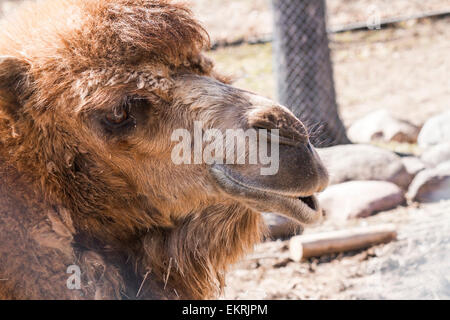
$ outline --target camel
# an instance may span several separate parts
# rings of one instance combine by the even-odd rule
[[[232,86],[228,78],[215,71],[213,62],[202,53],[209,45],[209,36],[185,5],[163,0],[47,0],[25,5],[2,21],[0,27],[0,222],[0,299],[209,299],[219,297],[223,290],[226,270],[261,240],[265,229],[261,213],[265,211],[277,212],[305,225],[320,220],[322,212],[314,194],[324,189],[328,182],[327,172],[309,140],[307,128],[285,107],[255,94]],[[227,129],[248,129],[267,130],[269,143],[279,143],[279,166],[276,174],[260,175],[263,164],[229,164],[225,162],[175,163],[172,156],[175,144],[171,134],[180,127],[192,133],[195,123],[201,123],[203,129],[214,128],[224,133]]]

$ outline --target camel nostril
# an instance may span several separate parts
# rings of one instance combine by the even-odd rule
[[[267,126],[263,124],[252,125],[252,128],[259,132],[262,130],[266,130],[269,135],[269,139],[274,134],[273,130],[277,130],[276,137],[277,135],[277,141],[281,144],[286,145],[290,145],[296,147],[298,147],[307,143],[307,137],[301,134],[297,131],[291,128],[286,128],[282,126],[275,127],[273,126]],[[309,152],[312,152],[311,148]]]

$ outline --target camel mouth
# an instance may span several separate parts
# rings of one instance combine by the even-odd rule
[[[319,208],[317,198],[313,195],[306,197],[298,197],[299,200],[303,202],[310,208],[313,210],[318,210]]]
[[[310,224],[318,221],[322,216],[322,212],[317,198],[314,194],[288,195],[288,194],[260,186],[253,185],[245,178],[234,172],[226,166],[220,165],[213,165],[210,170],[218,185],[226,194],[243,203],[255,210],[261,212],[273,212],[289,218],[301,224]]]

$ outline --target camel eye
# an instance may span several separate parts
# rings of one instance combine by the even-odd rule
[[[107,123],[113,125],[119,125],[123,123],[127,120],[129,119],[129,115],[126,109],[124,108],[116,108],[118,109],[114,109],[113,112],[110,113],[105,116]]]
[[[148,106],[147,100],[139,97],[132,96],[130,97],[125,97],[122,101],[107,112],[102,112],[101,121],[103,126],[108,132],[113,133],[124,133],[123,129],[128,129],[135,128],[137,123],[136,116],[139,115],[142,110],[141,106]]]

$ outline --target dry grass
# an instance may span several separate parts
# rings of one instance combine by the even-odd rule
[[[265,45],[244,45],[236,47],[230,47],[208,52],[208,55],[215,60],[217,68],[221,72],[232,76],[235,80],[234,85],[241,88],[250,90],[274,99],[275,91],[275,83],[273,74],[272,53],[272,48],[270,44]]]

